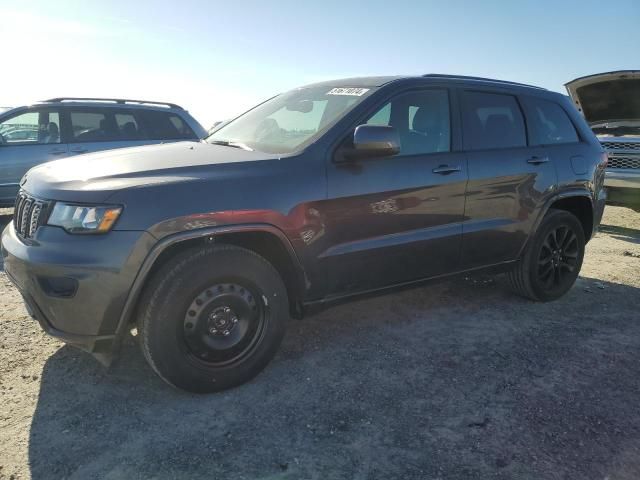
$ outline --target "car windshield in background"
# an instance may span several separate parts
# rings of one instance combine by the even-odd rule
[[[205,140],[210,143],[255,150],[267,153],[284,154],[296,152],[316,139],[348,111],[373,92],[373,88],[343,87],[338,88],[324,86],[298,89],[282,94],[267,101],[220,128]]]

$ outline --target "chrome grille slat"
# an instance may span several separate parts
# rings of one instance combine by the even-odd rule
[[[47,209],[48,203],[37,199],[21,191],[18,195],[15,206],[13,220],[15,229],[18,235],[23,238],[32,238],[41,224],[43,219],[43,214]]]
[[[609,155],[607,166],[607,168],[618,169],[640,169],[640,156],[625,156]]]
[[[603,141],[601,143],[605,149],[612,151],[620,150],[629,151],[636,151],[640,152],[640,142],[623,142]]]

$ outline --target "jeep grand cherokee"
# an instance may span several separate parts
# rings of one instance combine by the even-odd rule
[[[191,391],[211,393],[243,383],[261,371],[275,354],[289,320],[341,299],[418,283],[426,279],[487,268],[505,272],[516,293],[537,301],[554,301],[571,289],[581,268],[585,245],[601,220],[605,201],[603,182],[607,158],[594,134],[567,97],[543,89],[504,81],[434,74],[421,77],[374,77],[322,82],[279,95],[226,123],[200,143],[178,143],[94,154],[35,167],[23,179],[14,219],[1,236],[6,273],[24,297],[28,309],[46,331],[109,362],[126,332],[136,325],[143,353],[154,370],[169,384]]]

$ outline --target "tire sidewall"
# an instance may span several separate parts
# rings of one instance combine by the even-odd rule
[[[155,300],[151,302],[144,326],[143,338],[147,341],[146,352],[151,364],[159,375],[173,385],[195,392],[209,392],[223,390],[243,383],[257,375],[273,357],[284,335],[288,313],[288,301],[285,287],[276,270],[265,260],[252,252],[236,247],[222,249],[214,247],[207,252],[198,252],[187,260],[178,261],[170,282],[163,282],[154,294]],[[259,342],[248,355],[232,363],[222,366],[210,366],[198,361],[189,353],[180,334],[188,306],[199,293],[214,284],[231,282],[246,286],[255,292],[265,312],[265,322]]]
[[[570,290],[574,284],[579,274],[583,262],[585,249],[585,238],[582,226],[578,219],[570,213],[563,211],[555,210],[546,216],[543,220],[537,231],[530,248],[527,260],[529,269],[528,275],[531,287],[536,297],[542,301],[550,301],[560,298]],[[576,259],[576,266],[570,277],[572,279],[566,282],[562,285],[557,286],[552,289],[545,289],[538,277],[538,259],[544,242],[549,233],[561,226],[567,226],[571,228],[576,235],[578,244],[578,255]]]

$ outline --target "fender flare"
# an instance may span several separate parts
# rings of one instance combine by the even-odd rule
[[[131,287],[120,316],[116,330],[116,341],[119,346],[122,338],[137,305],[138,300],[153,267],[161,254],[169,248],[179,243],[199,238],[203,239],[231,233],[262,232],[275,235],[280,241],[288,253],[296,271],[297,280],[303,288],[306,283],[306,277],[304,269],[290,241],[283,231],[273,225],[256,223],[257,224],[243,224],[215,227],[175,233],[161,239],[153,246],[145,258]]]
[[[574,197],[581,197],[586,198],[590,201],[592,209],[592,215],[595,210],[593,203],[593,196],[587,189],[579,188],[572,188],[574,189],[565,190],[557,193],[548,198],[543,205],[535,221],[532,226],[531,230],[518,255],[520,259],[530,240],[538,229],[539,226],[545,216],[553,204],[559,200]],[[591,235],[593,235],[592,231]]]

